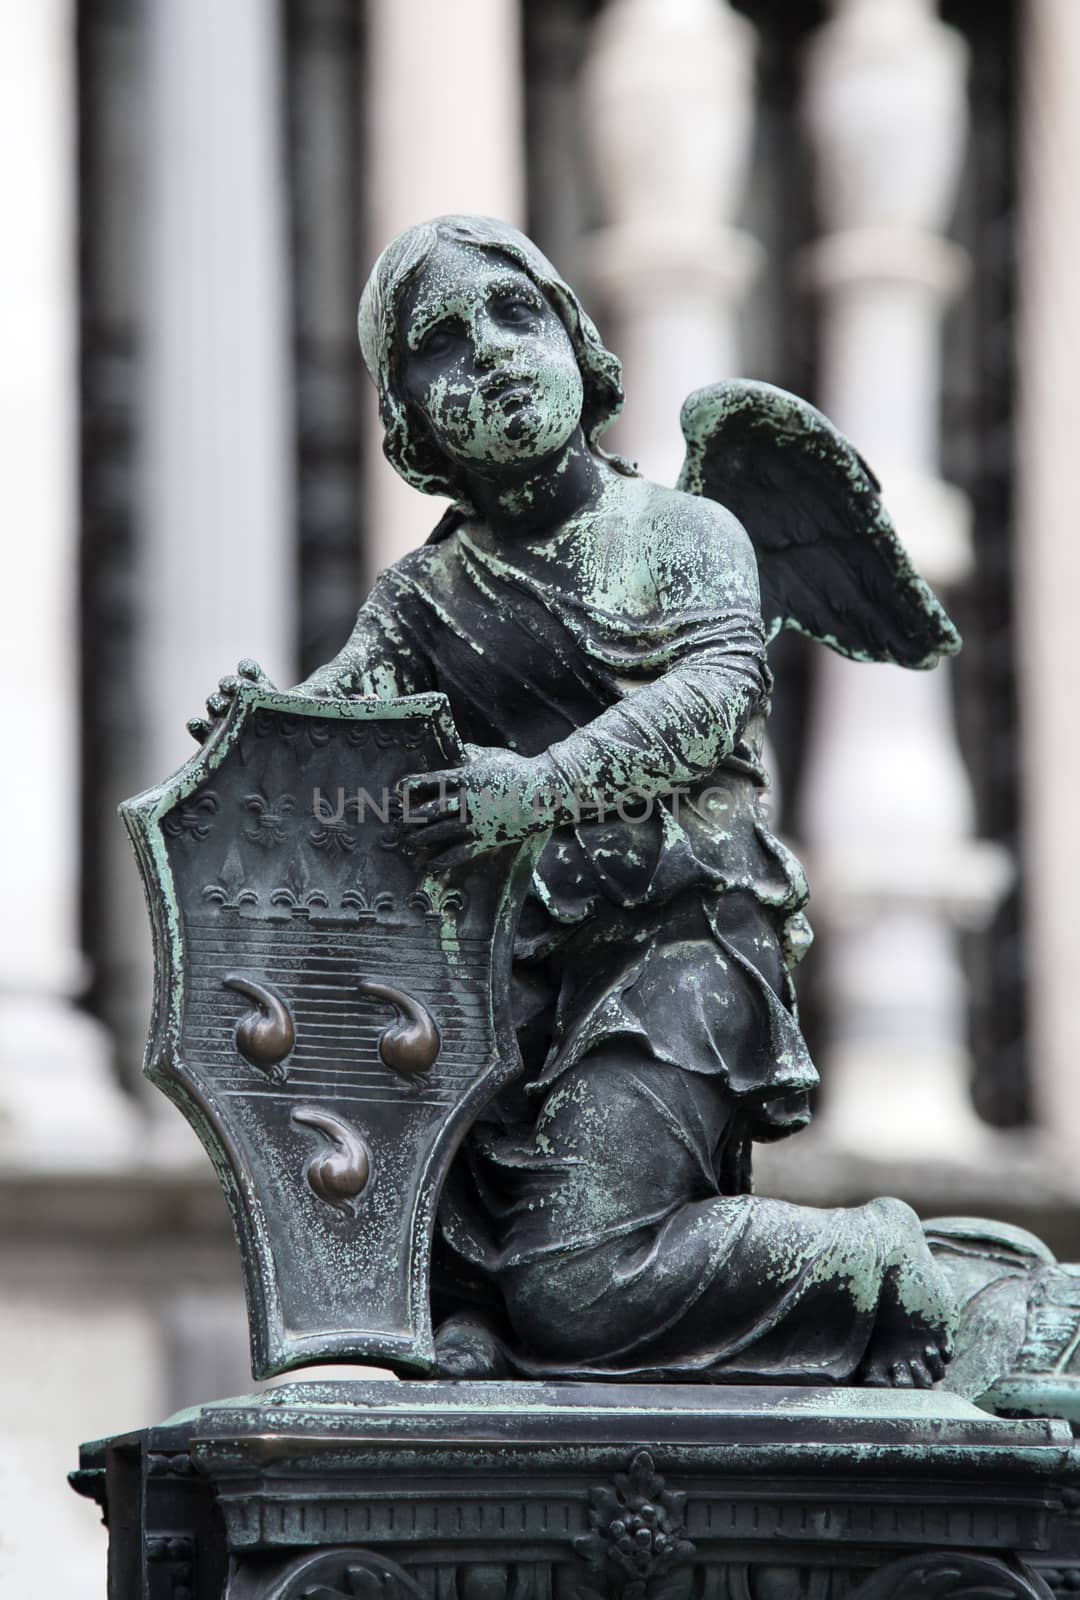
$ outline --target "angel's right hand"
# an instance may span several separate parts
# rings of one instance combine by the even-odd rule
[[[245,658],[238,663],[236,674],[227,675],[220,680],[218,690],[209,695],[206,702],[207,717],[194,717],[187,722],[186,727],[198,744],[203,744],[229,710],[241,683],[255,684],[264,689],[273,690],[275,686],[255,661],[249,658]]]

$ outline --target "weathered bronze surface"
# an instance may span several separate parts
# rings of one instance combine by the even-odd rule
[[[896,1199],[826,1212],[752,1194],[751,1147],[803,1128],[817,1077],[798,1026],[791,972],[809,941],[802,869],[769,828],[761,754],[770,690],[765,643],[787,624],[854,659],[925,668],[959,648],[951,622],[907,562],[866,464],[811,406],[762,384],[724,383],[690,396],[682,414],[688,454],[677,490],[648,483],[598,444],[621,403],[620,370],[571,290],[527,239],[488,219],[447,218],[403,234],[380,258],[361,304],[361,345],[379,390],[388,458],[411,484],[454,501],[427,544],[381,575],[341,655],[288,695],[243,661],[192,726],[203,749],[174,780],[126,807],[154,921],[158,990],[146,1068],[200,1131],[229,1195],[244,1261],[256,1373],[348,1358],[443,1382],[293,1382],[84,1448],[75,1484],[108,1512],[111,1600],[1049,1600],[1080,1588],[1080,1458],[1061,1416],[1080,1417],[1080,1274],[1023,1231],[963,1217],[923,1225]]]
[[[803,1127],[816,1075],[798,1027],[790,971],[808,941],[802,870],[768,828],[760,752],[770,689],[764,643],[785,622],[856,658],[927,667],[959,645],[945,612],[909,567],[866,466],[818,412],[763,384],[721,384],[692,396],[683,411],[688,454],[678,490],[648,483],[598,444],[621,403],[620,369],[567,284],[523,236],[485,219],[447,219],[405,233],[379,259],[360,308],[361,343],[378,388],[388,458],[411,484],[455,501],[430,541],[380,578],[343,652],[302,687],[328,699],[445,692],[469,760],[407,782],[414,844],[437,871],[540,834],[546,841],[517,925],[513,999],[523,1070],[473,1122],[441,1205],[437,1270],[438,1370],[452,1375],[517,1373],[928,1384],[943,1373],[956,1306],[911,1210],[893,1200],[829,1214],[750,1196],[751,1145]]]
[[[520,1070],[507,996],[512,920],[531,862],[513,845],[435,876],[412,851],[393,791],[403,775],[462,756],[441,695],[377,702],[327,702],[269,692],[250,681],[231,698],[229,715],[178,777],[123,808],[145,876],[155,932],[158,992],[145,1070],[186,1113],[207,1146],[230,1200],[244,1262],[256,1376],[326,1359],[370,1360],[422,1372],[433,1363],[429,1270],[435,1206],[460,1134],[497,1087]]]
[[[77,1488],[106,1505],[113,1529],[140,1528],[142,1539],[112,1539],[111,1600],[170,1594],[168,1578],[199,1600],[643,1600],[1064,1600],[1077,1576],[1075,1521],[1080,1474],[1069,1428],[1054,1421],[1003,1422],[948,1394],[726,1386],[342,1382],[304,1382],[195,1409],[155,1428],[84,1447]]]
[[[770,692],[766,642],[789,625],[854,660],[926,668],[960,648],[955,628],[903,552],[870,469],[825,418],[801,400],[758,382],[723,382],[689,396],[682,413],[687,455],[677,489],[650,483],[598,442],[622,404],[620,369],[571,289],[528,239],[491,219],[449,217],[407,231],[380,256],[360,304],[360,343],[378,392],[388,459],[410,484],[453,501],[429,541],[380,576],[342,652],[298,689],[308,718],[324,703],[333,730],[387,707],[444,706],[444,748],[394,766],[402,808],[400,861],[424,873],[430,921],[395,924],[394,956],[415,964],[427,938],[444,960],[441,1002],[400,984],[385,944],[375,972],[364,940],[333,943],[334,979],[368,1018],[394,1010],[364,1066],[388,1106],[428,1106],[440,1161],[427,1171],[424,1225],[391,1227],[395,1182],[404,1216],[416,1203],[418,1147],[404,1110],[377,1129],[335,1061],[315,1081],[298,1066],[326,1019],[305,1016],[294,974],[272,969],[244,945],[244,930],[266,915],[310,943],[321,924],[378,922],[381,897],[401,903],[388,856],[336,814],[307,816],[303,737],[283,736],[274,781],[244,796],[245,827],[226,819],[198,761],[150,811],[171,838],[169,864],[212,834],[221,857],[215,881],[177,881],[173,910],[158,874],[149,891],[160,921],[215,922],[215,1007],[199,1039],[226,1076],[242,1061],[259,1104],[304,1097],[288,1118],[253,1123],[239,1179],[224,1126],[248,1101],[208,1119],[155,1044],[149,1065],[203,1126],[235,1202],[255,1322],[292,1330],[255,1334],[256,1370],[345,1354],[453,1377],[540,1376],[929,1386],[943,1380],[958,1325],[968,1348],[955,1382],[976,1398],[1020,1360],[1019,1312],[992,1333],[985,1306],[1068,1300],[1070,1273],[980,1223],[928,1240],[912,1210],[895,1199],[824,1212],[752,1194],[752,1145],[805,1127],[817,1076],[799,1028],[791,973],[809,942],[803,870],[769,828],[761,752]],[[467,1083],[445,1069],[447,1005],[462,1006],[461,873],[490,888],[481,920],[504,964],[485,1024],[498,1059]],[[257,911],[236,851],[281,841],[299,826],[323,853],[356,862],[365,890],[311,891],[302,858],[282,859]],[[241,663],[192,726],[214,767],[267,684],[254,663]],[[371,788],[368,751],[338,739],[322,790]],[[160,933],[162,1013],[175,1014],[196,941],[180,947]],[[434,1346],[428,1337],[426,1253],[433,1239]],[[334,1242],[309,1260],[304,1243],[315,1220]],[[279,1294],[294,1295],[304,1316],[259,1310]]]

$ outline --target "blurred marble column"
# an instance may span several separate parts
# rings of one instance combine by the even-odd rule
[[[738,310],[761,259],[758,243],[733,225],[748,169],[754,114],[754,30],[725,0],[609,0],[595,24],[582,81],[584,128],[606,225],[587,241],[587,273],[612,314],[626,375],[627,407],[611,438],[616,448],[640,462],[649,477],[673,484],[682,462],[683,446],[678,420],[681,404],[692,389],[739,371]]]
[[[288,248],[279,31],[275,8],[258,1],[148,0],[146,15],[147,145],[144,169],[143,594],[142,685],[147,713],[147,779],[160,780],[187,758],[193,747],[184,725],[240,655],[254,656],[279,683],[294,680],[294,450]]]
[[[141,420],[139,681],[135,691],[141,698],[143,783],[161,781],[187,759],[194,747],[184,725],[241,656],[252,656],[281,685],[295,682],[295,456],[280,42],[276,10],[257,1],[147,0],[145,15],[146,145],[143,155]],[[150,1010],[150,939],[144,913],[134,908],[136,876],[133,863],[125,881],[131,904],[132,980],[144,1026]],[[184,1122],[155,1090],[147,1097],[164,1150],[201,1161]]]
[[[966,990],[956,929],[988,919],[1008,881],[1009,864],[998,848],[975,841],[973,799],[952,726],[948,671],[940,668],[928,674],[855,664],[822,651],[802,804],[802,833],[809,845],[814,919],[826,939],[827,1031],[825,1129],[834,1141],[869,1156],[964,1158],[976,1150],[984,1134],[970,1104]],[[807,261],[808,279],[821,299],[820,404],[874,465],[900,533],[920,572],[939,590],[964,577],[972,559],[968,505],[938,477],[942,311],[967,280],[967,258],[943,237],[954,201],[966,144],[966,51],[960,36],[939,21],[933,0],[833,0],[833,18],[813,38],[807,60],[805,114],[817,162],[819,215],[825,231]]]
[[[0,924],[0,1163],[69,1169],[112,1163],[133,1150],[131,1105],[115,1086],[103,1031],[72,1002],[87,978],[78,935],[79,851],[77,372],[78,303],[75,174],[75,18],[72,0],[41,0],[28,8],[7,0],[0,7],[0,208],[6,226],[0,257],[0,307],[4,355],[0,391],[6,461],[0,479],[0,588],[5,598],[0,665],[12,701],[0,811],[5,916]]]
[[[1076,797],[1080,787],[1080,748],[1077,741],[1077,686],[1080,682],[1080,633],[1075,620],[1080,589],[1080,478],[1077,467],[1080,409],[1077,382],[1080,365],[1080,212],[1076,200],[1080,153],[1080,7],[1072,0],[1034,0],[1023,7],[1019,261],[1020,266],[1018,484],[1016,559],[1022,742],[1019,754],[1023,803],[1028,1009],[1037,1118],[1073,1163],[1080,1130],[1080,1073],[1077,1068],[1077,975],[1080,971],[1080,833]]]
[[[524,163],[522,85],[518,7],[503,0],[367,0],[367,198],[371,260],[402,229],[439,214],[488,214],[520,227],[524,225]],[[369,578],[423,541],[441,514],[445,503],[419,494],[403,482],[383,458],[374,389],[365,379],[365,442],[369,467],[365,511]]]

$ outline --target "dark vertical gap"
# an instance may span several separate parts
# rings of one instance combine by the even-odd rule
[[[81,935],[91,960],[86,1002],[124,1040],[125,994],[132,991],[116,951],[117,874],[128,865],[114,806],[128,789],[127,774],[135,767],[138,731],[133,714],[136,519],[135,504],[138,313],[136,237],[138,170],[137,111],[140,0],[80,0],[76,21],[78,129],[80,326],[80,499],[81,503],[79,613],[81,669]],[[128,1080],[135,1076],[137,1050],[121,1050],[121,1069]]]
[[[799,285],[799,256],[819,232],[814,207],[810,148],[800,123],[804,44],[826,17],[826,6],[818,0],[794,8],[784,0],[733,0],[755,28],[757,41],[755,135],[741,223],[764,247],[763,269],[749,296],[743,321],[743,376],[763,379],[812,400],[816,394],[817,300]],[[773,798],[773,823],[786,838],[795,833],[794,805],[804,764],[814,681],[814,656],[820,647],[787,629],[768,648],[774,684],[768,730],[771,765],[777,790]],[[821,949],[813,946],[797,974],[801,1024],[812,1054],[820,1055],[824,1037],[824,1017],[819,973]]]
[[[975,792],[978,836],[1005,845],[1019,865],[1018,707],[1013,589],[1013,488],[1015,252],[1018,9],[1013,0],[944,0],[941,17],[964,34],[970,51],[971,136],[953,235],[974,261],[972,282],[947,319],[945,345],[943,476],[967,493],[973,510],[974,569],[949,600],[966,644],[953,669],[958,733]],[[982,1117],[998,1126],[1015,1126],[1031,1119],[1023,960],[1023,886],[1018,881],[987,929],[967,935],[964,952],[972,993],[971,1028],[975,1103]]]
[[[304,674],[336,654],[352,627],[361,589],[361,360],[356,332],[356,309],[362,284],[361,225],[363,9],[352,0],[284,0],[285,72],[293,282],[298,513],[299,659]]]
[[[741,375],[762,379],[812,399],[816,385],[816,300],[798,286],[798,255],[816,235],[809,150],[799,124],[803,49],[807,36],[824,20],[825,7],[817,1],[794,8],[782,0],[734,0],[735,6],[754,26],[757,39],[755,137],[741,223],[764,248],[763,270],[748,299],[743,322],[744,371]],[[796,794],[803,763],[812,683],[812,644],[787,630],[770,647],[769,657],[775,680],[769,735],[783,811],[781,825],[791,828],[791,798]]]
[[[600,7],[597,0],[522,0],[522,50],[525,96],[526,187],[528,204],[527,225],[530,236],[569,279],[576,275],[582,239],[598,219],[581,123],[579,79],[591,21]]]

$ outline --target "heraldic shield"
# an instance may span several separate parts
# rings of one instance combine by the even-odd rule
[[[460,1139],[485,1102],[521,1068],[509,1007],[513,927],[535,854],[534,844],[508,846],[436,874],[408,849],[408,819],[393,791],[404,776],[460,765],[465,757],[443,695],[427,694],[387,701],[320,701],[245,685],[205,746],[172,780],[121,807],[137,852],[152,917],[156,969],[155,1007],[143,1070],[185,1113],[207,1148],[228,1197],[243,1261],[255,1377],[332,1359],[382,1364],[408,1375],[431,1371],[434,1354],[429,1298],[431,1243],[440,1188]]]

